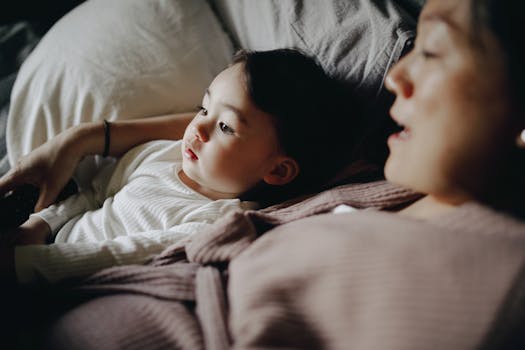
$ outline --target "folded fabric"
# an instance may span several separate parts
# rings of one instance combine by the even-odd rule
[[[170,247],[147,266],[126,266],[104,270],[79,283],[62,286],[59,299],[83,303],[62,314],[46,333],[53,348],[73,348],[81,344],[83,348],[134,348],[173,346],[185,349],[214,348],[348,348],[349,344],[361,349],[383,348],[402,349],[474,348],[484,340],[523,267],[525,240],[525,224],[476,203],[468,203],[433,220],[421,221],[393,214],[388,211],[416,200],[420,195],[382,182],[368,184],[346,185],[295,203],[254,211],[234,213],[221,220],[209,230],[200,232],[189,244]],[[340,203],[366,209],[346,214],[325,214]]]
[[[248,247],[259,236],[276,225],[327,211],[340,204],[346,204],[361,208],[374,207],[379,209],[392,207],[415,200],[419,195],[384,182],[343,186],[293,203],[289,202],[257,211],[234,212],[218,221],[210,229],[197,234],[188,244],[177,244],[168,248],[147,266],[125,266],[106,269],[82,281],[70,281],[58,286],[53,295],[57,304],[80,304],[76,308],[63,314],[48,333],[53,348],[74,348],[81,345],[85,348],[143,348],[177,344],[187,349],[210,348],[225,349],[230,347],[231,341],[227,327],[227,304],[225,296],[225,268],[227,263]],[[119,315],[118,319],[108,318],[106,313],[110,308]],[[147,312],[148,325],[142,325],[143,312]],[[194,302],[197,306],[195,310],[191,306]],[[197,332],[199,326],[204,333]]]

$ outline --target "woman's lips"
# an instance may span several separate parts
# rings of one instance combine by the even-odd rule
[[[388,143],[394,142],[397,141],[405,141],[409,139],[411,135],[410,130],[407,128],[404,129],[391,135],[390,136],[388,139]]]
[[[394,133],[389,137],[387,141],[389,145],[394,142],[400,142],[408,140],[411,136],[411,132],[410,128],[406,126],[406,124],[407,118],[400,118],[395,114],[394,107],[392,107],[390,111],[390,115],[393,120],[397,125],[398,131]]]

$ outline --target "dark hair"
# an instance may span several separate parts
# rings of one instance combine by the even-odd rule
[[[268,186],[263,184],[245,194],[244,198],[254,197],[258,200],[269,203],[282,200],[309,191],[316,191],[346,165],[352,161],[352,154],[360,127],[359,121],[361,110],[359,102],[342,82],[328,75],[315,59],[296,49],[287,48],[267,51],[240,51],[234,56],[233,64],[242,63],[244,67],[246,89],[255,106],[273,116],[280,144],[284,152],[298,162],[300,169],[299,175],[287,186]]]
[[[517,109],[522,112],[525,111],[525,47],[521,30],[525,19],[522,0],[471,0],[472,11],[473,33],[477,32],[476,28],[482,26],[489,29],[497,38],[503,50],[506,62],[507,74],[510,84],[510,89],[512,101]]]
[[[525,45],[521,32],[525,17],[523,9],[522,0],[471,0],[472,18],[472,32],[475,40],[478,32],[478,28],[483,27],[487,29],[496,37],[502,49],[505,61],[506,73],[509,84],[510,99],[516,114],[517,118],[525,118]],[[525,150],[513,146],[511,153],[508,157],[510,166],[507,170],[500,170],[505,175],[505,179],[499,179],[503,188],[499,190],[499,198],[494,205],[512,213],[517,216],[525,218],[525,207],[522,202],[525,197]],[[525,119],[521,124],[525,126]]]

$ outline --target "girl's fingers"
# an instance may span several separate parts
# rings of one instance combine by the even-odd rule
[[[9,171],[0,178],[0,194],[4,194],[12,190],[25,183],[22,176],[21,176],[13,169]]]
[[[43,185],[40,190],[39,196],[35,206],[34,211],[37,212],[47,207],[51,204],[52,204],[55,198],[53,196],[53,191],[49,190],[49,186]]]

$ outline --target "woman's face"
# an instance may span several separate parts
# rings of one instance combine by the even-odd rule
[[[414,50],[402,59],[389,73],[386,79],[386,87],[397,96],[391,111],[391,117],[405,129],[387,139],[390,152],[385,168],[385,174],[388,180],[424,193],[429,194],[449,203],[459,203],[482,194],[497,174],[498,168],[505,161],[504,156],[512,146],[519,129],[512,122],[503,58],[498,42],[486,28],[479,28],[474,34],[471,30],[470,0],[429,0],[422,11],[418,26],[418,34]]]

